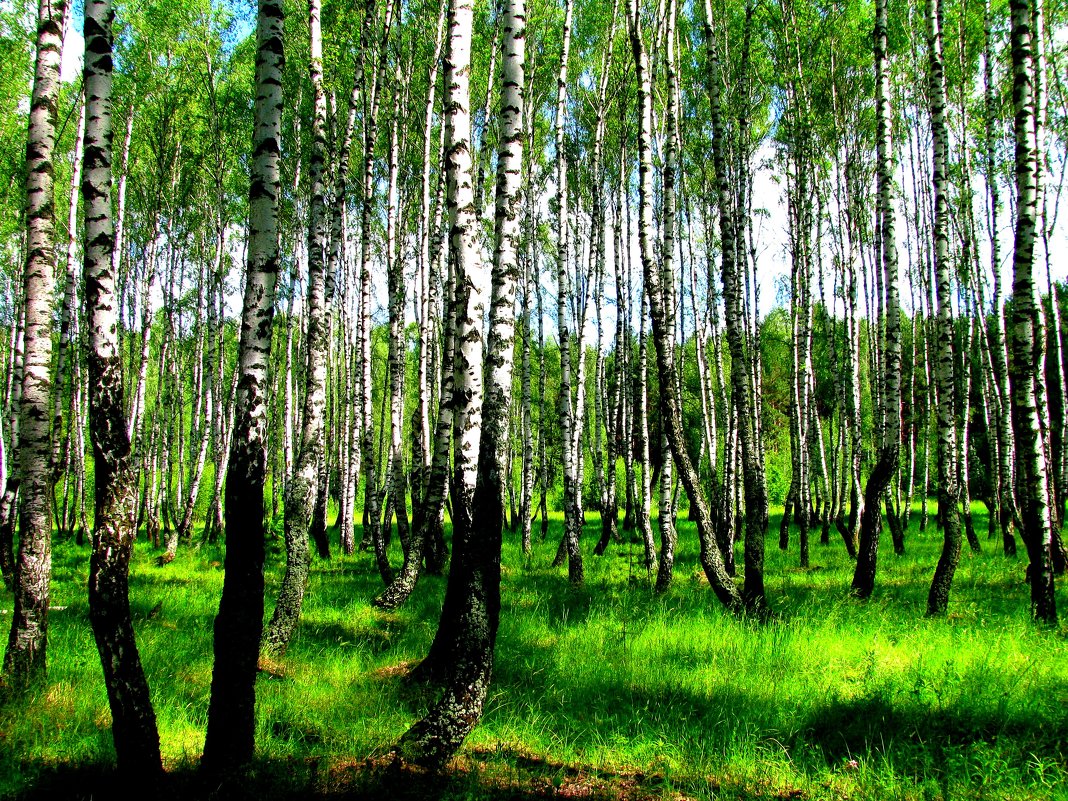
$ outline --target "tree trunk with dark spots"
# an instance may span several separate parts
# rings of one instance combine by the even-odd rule
[[[133,517],[135,470],[126,426],[121,352],[118,334],[118,307],[112,258],[114,235],[111,201],[112,173],[112,31],[114,18],[111,0],[87,0],[84,15],[85,56],[83,77],[86,107],[85,158],[82,192],[84,201],[84,263],[86,304],[88,320],[89,426],[94,452],[96,499],[88,594],[90,620],[100,656],[111,714],[114,743],[119,772],[135,780],[152,780],[161,773],[160,742],[148,686],[140,660],[130,614],[128,584],[129,563],[135,540]]]
[[[234,427],[227,470],[225,509],[226,547],[222,596],[214,628],[214,664],[202,769],[211,774],[226,773],[250,763],[255,751],[255,686],[263,625],[265,532],[263,522],[268,406],[266,397],[276,282],[279,268],[278,233],[279,176],[282,108],[283,31],[284,15],[282,0],[260,0],[258,8],[256,76],[250,191],[250,225],[246,277],[238,353]]]
[[[30,107],[26,159],[26,205],[27,249],[23,275],[24,329],[24,357],[20,403],[19,454],[20,482],[19,539],[14,578],[14,606],[3,671],[14,686],[23,686],[45,675],[51,560],[51,455],[49,414],[54,247],[53,153],[55,145],[61,56],[67,7],[65,0],[40,0],[36,34],[36,63]]]

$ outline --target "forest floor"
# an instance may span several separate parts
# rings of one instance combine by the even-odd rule
[[[212,662],[211,630],[222,582],[222,549],[182,547],[174,563],[157,568],[151,547],[139,544],[132,567],[131,603],[142,656],[153,694],[168,777],[161,797],[527,799],[553,797],[616,799],[1068,799],[1068,629],[1041,629],[1030,621],[1023,555],[1008,560],[985,534],[985,515],[976,514],[984,552],[964,553],[945,620],[924,617],[926,594],[941,543],[933,522],[923,534],[912,523],[903,557],[894,556],[888,540],[881,549],[876,594],[866,603],[848,597],[852,566],[836,534],[828,546],[812,545],[812,568],[800,570],[795,547],[783,554],[776,546],[778,518],[773,516],[767,547],[767,592],[776,616],[766,625],[725,615],[697,566],[694,527],[681,519],[675,587],[658,597],[642,568],[640,543],[615,544],[604,557],[591,556],[600,521],[591,513],[585,539],[586,585],[571,589],[564,571],[548,567],[557,544],[558,520],[527,559],[508,533],[503,560],[503,607],[493,688],[482,720],[444,778],[399,768],[385,759],[391,745],[424,708],[429,696],[403,682],[407,667],[424,654],[435,629],[445,580],[424,577],[407,607],[389,615],[369,606],[381,585],[369,553],[315,562],[300,626],[285,658],[265,666],[258,683],[258,763],[240,784],[204,788],[194,772],[203,744]],[[55,542],[47,685],[20,696],[0,695],[0,798],[83,798],[117,794],[108,706],[87,616],[88,546]],[[272,543],[268,574],[268,614],[282,574],[281,537]],[[0,624],[10,619],[11,596],[0,595]],[[1061,579],[1057,603],[1068,618],[1068,594]]]

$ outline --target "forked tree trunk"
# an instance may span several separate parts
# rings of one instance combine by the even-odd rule
[[[89,335],[88,365],[90,414],[89,424],[94,450],[96,498],[88,600],[92,627],[102,665],[112,719],[112,729],[119,772],[127,776],[148,780],[161,774],[160,742],[149,689],[141,664],[130,615],[128,584],[129,563],[135,539],[133,515],[135,470],[126,426],[121,352],[118,336],[117,301],[112,256],[114,237],[111,202],[112,56],[113,13],[111,0],[87,0],[84,13],[85,59],[83,76],[86,102],[84,201],[84,266]]]
[[[437,664],[444,689],[440,700],[400,740],[396,751],[405,758],[438,770],[452,757],[481,716],[491,677],[500,606],[500,561],[503,514],[501,447],[508,430],[513,361],[515,285],[518,273],[519,196],[522,166],[525,15],[523,0],[509,0],[505,7],[502,118],[497,180],[495,241],[485,397],[482,402],[482,367],[481,316],[474,236],[474,210],[470,174],[469,63],[473,10],[468,0],[450,0],[450,45],[448,58],[449,198],[452,245],[457,272],[457,312],[458,342],[455,380],[457,428],[453,498],[454,552],[438,634],[427,660]]]
[[[745,602],[725,570],[716,542],[712,519],[704,492],[687,451],[677,390],[677,378],[671,330],[668,326],[664,292],[659,267],[654,263],[652,235],[652,166],[651,162],[652,110],[651,85],[646,47],[641,33],[638,0],[632,0],[629,10],[630,37],[636,70],[639,120],[638,138],[639,194],[639,247],[649,302],[660,384],[661,408],[665,413],[661,424],[666,427],[673,457],[691,505],[696,507],[696,521],[700,546],[700,558],[706,577],[720,601],[731,611],[741,611]],[[760,584],[759,600],[751,604],[751,611],[763,613],[762,567],[753,566],[753,572],[759,574]],[[752,589],[753,575],[749,574],[746,579]]]
[[[722,247],[722,277],[726,317],[725,321],[732,366],[731,375],[733,405],[741,454],[746,512],[744,557],[745,569],[745,583],[741,600],[749,611],[759,616],[767,612],[763,577],[765,517],[767,502],[762,459],[763,454],[754,424],[752,409],[751,383],[747,375],[750,362],[746,352],[746,326],[742,316],[742,287],[733,247]],[[719,202],[721,242],[735,242],[737,226],[728,184],[721,103],[721,74],[718,50],[715,43],[711,2],[705,0],[705,42],[707,51],[716,189]],[[727,524],[733,526],[733,513],[729,513]],[[729,606],[739,606],[731,599]]]
[[[373,602],[375,606],[387,610],[397,609],[407,601],[415,587],[425,560],[428,572],[441,573],[445,561],[443,524],[445,503],[448,495],[448,477],[453,425],[455,331],[454,304],[455,278],[452,259],[448,259],[443,293],[444,318],[441,322],[444,343],[441,354],[440,389],[440,400],[434,432],[432,456],[429,469],[422,481],[422,493],[418,502],[414,507],[412,535],[409,546],[405,549],[402,567]],[[440,236],[440,208],[443,199],[439,190],[438,213],[435,217],[435,238]],[[445,151],[443,147],[441,164],[445,165]],[[429,257],[436,261],[440,254],[434,253]]]

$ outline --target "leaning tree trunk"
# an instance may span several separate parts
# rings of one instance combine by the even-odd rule
[[[928,596],[927,613],[933,616],[946,614],[954,574],[960,559],[962,537],[958,498],[959,474],[955,409],[954,340],[949,254],[949,219],[947,157],[949,135],[946,117],[947,97],[943,53],[943,0],[928,0],[929,95],[933,146],[934,225],[933,232],[937,306],[936,379],[938,387],[937,418],[938,430],[937,463],[939,479],[938,504],[944,535],[944,543]]]
[[[425,559],[428,572],[440,573],[444,566],[445,557],[443,528],[444,508],[448,490],[449,459],[453,425],[455,326],[453,302],[455,287],[454,265],[452,260],[448,258],[444,286],[444,319],[440,321],[443,333],[440,376],[440,400],[434,432],[431,462],[428,470],[420,482],[421,492],[418,502],[413,502],[414,509],[412,534],[408,547],[404,549],[404,559],[401,569],[374,600],[373,605],[391,611],[406,603],[416,585]],[[440,236],[441,209],[442,199],[439,186],[438,211],[435,217],[435,239]],[[427,257],[432,261],[438,261],[441,254],[435,253]],[[443,148],[441,161],[444,165],[445,152]]]
[[[1036,323],[1039,318],[1034,277],[1034,251],[1037,217],[1037,175],[1040,165],[1037,143],[1034,85],[1036,72],[1032,31],[1032,9],[1028,0],[1011,0],[1011,37],[1017,203],[1014,250],[1014,273],[1011,341],[1013,357],[1011,363],[1013,419],[1019,469],[1021,533],[1028,551],[1032,612],[1037,620],[1051,624],[1057,619],[1051,558],[1052,528],[1045,445],[1041,430],[1036,395],[1041,389],[1041,365],[1036,357],[1043,332]]]
[[[878,544],[882,523],[881,512],[882,500],[898,468],[901,422],[900,395],[900,320],[898,290],[898,267],[893,200],[893,157],[890,101],[889,62],[887,51],[887,0],[877,0],[874,30],[874,56],[876,79],[876,149],[878,244],[881,249],[882,282],[884,295],[880,299],[884,312],[882,360],[882,415],[881,437],[878,459],[868,479],[865,489],[857,563],[852,582],[852,593],[859,598],[869,598],[874,590]]]
[[[27,248],[23,282],[23,297],[25,308],[24,359],[20,405],[19,458],[21,474],[18,551],[15,572],[14,603],[10,633],[4,659],[4,672],[15,685],[25,685],[45,674],[51,558],[51,460],[49,412],[54,245],[53,152],[55,144],[61,54],[67,6],[65,0],[40,0],[36,39],[36,59],[26,152],[26,204]]]
[[[749,380],[747,376],[749,360],[745,351],[745,323],[742,317],[742,287],[733,247],[723,246],[721,250],[723,291],[725,302],[725,321],[732,366],[731,378],[735,417],[737,421],[743,473],[746,513],[744,556],[745,572],[743,599],[747,610],[759,615],[765,614],[767,608],[763,577],[765,519],[763,513],[767,505],[761,448],[754,424]],[[721,109],[721,74],[718,50],[715,44],[710,0],[705,0],[705,39],[708,60],[710,101],[713,132],[713,161],[719,206],[721,243],[735,242],[737,224],[729,191],[724,140],[725,131]],[[733,520],[727,519],[727,525],[734,526]]]
[[[89,427],[94,450],[96,500],[88,597],[91,623],[100,656],[112,719],[112,729],[119,772],[129,777],[150,778],[161,773],[160,742],[148,685],[140,660],[130,614],[128,584],[129,563],[135,540],[133,515],[135,470],[126,426],[121,352],[118,334],[117,300],[112,259],[114,236],[111,201],[112,65],[113,10],[111,0],[88,0],[84,14],[85,57],[83,77],[86,103],[85,156],[83,192],[85,209],[84,240],[85,291],[88,317]]]
[[[326,266],[325,259],[329,218],[326,206],[327,101],[323,83],[321,0],[309,0],[310,59],[309,68],[314,97],[313,138],[310,161],[311,195],[308,220],[308,277],[305,393],[300,444],[294,471],[286,483],[284,529],[286,552],[286,568],[273,615],[263,637],[263,650],[276,655],[283,655],[299,619],[310,567],[309,530],[317,497],[325,431],[327,337]]]
[[[402,568],[373,602],[375,606],[387,610],[397,609],[407,601],[416,586],[425,556],[429,567],[435,557],[432,552],[436,539],[442,536],[444,507],[448,490],[449,454],[453,428],[455,329],[453,301],[455,291],[453,263],[450,259],[444,291],[446,316],[443,322],[444,342],[441,365],[441,395],[434,437],[434,447],[430,470],[426,479],[424,496],[414,518],[414,530],[410,545],[405,551]]]
[[[654,261],[652,235],[652,108],[651,85],[647,53],[641,33],[638,0],[632,0],[629,10],[630,36],[636,71],[639,120],[638,138],[639,192],[639,246],[650,309],[661,394],[662,424],[667,430],[672,454],[691,505],[696,507],[696,521],[700,547],[700,558],[706,577],[720,601],[732,612],[743,608],[743,598],[726,572],[715,538],[712,519],[704,492],[687,450],[677,389],[676,367],[671,330],[668,326],[663,285],[659,267]],[[759,601],[749,607],[754,611],[763,611],[762,574]],[[747,575],[747,583],[752,581],[753,576]]]
[[[459,340],[455,380],[457,427],[453,501],[454,549],[445,601],[435,647],[444,644],[450,657],[443,667],[443,694],[437,704],[403,736],[396,749],[404,757],[437,770],[451,758],[480,717],[490,682],[500,609],[500,562],[503,516],[502,449],[508,430],[513,361],[515,287],[518,274],[519,197],[522,165],[525,13],[523,0],[510,0],[505,7],[502,118],[497,177],[496,230],[486,376],[486,398],[482,401],[481,305],[475,281],[479,279],[474,245],[475,223],[470,178],[469,62],[473,9],[468,0],[452,0],[450,7],[450,44],[448,60],[449,192],[453,255],[458,276],[456,309]]]
[[[260,0],[258,12],[256,82],[250,192],[250,224],[248,256],[237,369],[240,374],[235,401],[235,419],[227,472],[225,513],[227,534],[223,590],[214,632],[214,664],[202,769],[211,773],[222,773],[248,763],[254,754],[255,716],[255,684],[263,620],[265,531],[263,510],[266,461],[268,363],[279,261],[278,242],[278,209],[282,103],[283,33],[284,14],[282,0]]]

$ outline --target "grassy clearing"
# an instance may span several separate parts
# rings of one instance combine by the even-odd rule
[[[923,536],[912,528],[902,559],[883,548],[875,598],[862,604],[847,597],[852,565],[839,542],[813,549],[813,569],[802,571],[769,540],[766,584],[777,618],[765,626],[724,615],[697,567],[693,526],[682,522],[676,587],[664,597],[654,595],[640,565],[640,544],[615,545],[603,559],[587,555],[587,586],[569,589],[564,571],[549,570],[559,523],[528,561],[511,538],[504,552],[503,610],[494,687],[484,716],[448,780],[407,777],[389,786],[417,797],[538,797],[551,794],[608,797],[943,799],[1068,798],[1068,642],[1064,631],[1039,630],[1030,621],[1022,561],[1002,558],[998,543],[984,541],[983,555],[963,554],[947,620],[924,619],[927,586],[941,545],[933,524]],[[262,762],[241,789],[251,797],[381,796],[388,778],[377,762],[424,707],[426,696],[402,683],[403,664],[421,658],[434,632],[445,581],[425,577],[408,607],[395,614],[379,613],[368,604],[380,585],[371,558],[365,554],[315,564],[301,625],[285,658],[260,675],[257,741]],[[0,704],[0,796],[88,789],[113,758],[108,707],[87,616],[88,549],[58,542],[54,557],[52,614],[48,686]],[[132,608],[157,712],[165,760],[182,795],[202,749],[211,671],[211,626],[222,584],[221,550],[184,548],[175,562],[159,569],[148,547],[138,547],[131,579]],[[268,576],[269,598],[279,585],[282,557],[276,542]],[[585,545],[592,550],[598,521],[591,515]]]

